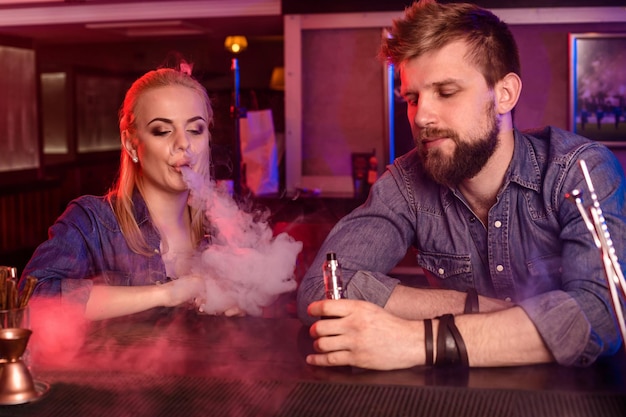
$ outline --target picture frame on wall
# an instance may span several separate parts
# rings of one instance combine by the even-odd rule
[[[576,133],[611,146],[626,146],[626,70],[626,33],[569,33],[570,72],[570,104],[569,117],[570,129]]]

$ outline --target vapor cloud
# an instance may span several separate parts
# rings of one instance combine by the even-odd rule
[[[275,237],[267,221],[267,215],[241,210],[225,188],[218,187],[215,182],[204,178],[190,169],[185,169],[182,174],[191,191],[190,205],[204,211],[210,225],[212,244],[194,258],[190,267],[192,273],[204,277],[206,284],[206,298],[202,310],[210,314],[216,314],[237,306],[248,314],[258,316],[262,314],[262,308],[269,305],[281,294],[295,290],[297,285],[294,276],[296,259],[303,245],[284,232]]]

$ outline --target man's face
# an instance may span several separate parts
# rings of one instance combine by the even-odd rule
[[[483,76],[465,57],[467,48],[464,42],[458,41],[447,45],[439,50],[405,62],[401,66],[402,94],[408,104],[407,113],[417,147],[427,171],[437,183],[454,187],[464,180],[474,177],[485,165],[494,152],[499,142],[498,136],[500,129],[499,116],[496,111],[493,91],[489,89]]]

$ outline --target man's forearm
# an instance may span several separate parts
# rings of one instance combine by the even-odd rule
[[[428,289],[408,287],[401,285],[397,285],[391,294],[384,308],[396,316],[408,319],[421,319],[438,317],[444,314],[459,314],[463,313],[465,304],[467,297],[466,293],[453,290],[441,289]],[[509,302],[486,297],[479,296],[479,301],[478,303],[480,312],[492,312],[510,308],[513,304]]]
[[[387,311],[397,316],[408,319],[418,319],[433,318],[448,314],[455,314],[455,322],[467,349],[470,366],[508,366],[550,362],[554,360],[531,320],[521,308],[513,307],[512,303],[486,297],[479,297],[479,314],[463,314],[467,294],[462,291],[414,288],[398,285],[394,290],[385,307]],[[435,359],[437,335],[439,331],[438,321],[434,322]]]
[[[500,366],[513,366],[552,362],[554,358],[545,345],[535,326],[521,307],[514,307],[495,312],[482,314],[466,314],[455,317],[456,324],[467,348],[467,352],[470,366],[475,367]]]

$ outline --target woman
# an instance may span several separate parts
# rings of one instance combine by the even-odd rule
[[[21,277],[33,276],[39,279],[35,296],[61,296],[61,300],[84,304],[85,317],[92,320],[109,318],[131,314],[162,306],[175,306],[203,297],[204,285],[201,277],[189,275],[184,260],[189,259],[196,249],[206,244],[203,213],[188,206],[189,190],[180,171],[189,168],[208,177],[210,128],[213,114],[209,98],[203,86],[191,76],[189,65],[182,63],[183,71],[167,68],[150,71],[134,82],[128,91],[120,111],[121,161],[117,182],[105,197],[83,196],[71,202],[49,231],[49,240],[38,246]]]

